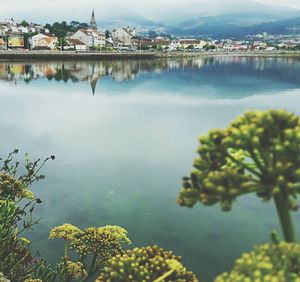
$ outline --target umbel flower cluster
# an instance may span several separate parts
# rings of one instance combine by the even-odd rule
[[[216,278],[214,282],[250,282],[254,281],[269,282],[300,282],[300,245],[292,243],[281,242],[277,244],[267,244],[256,246],[252,252],[243,254],[241,258],[236,261],[232,272],[223,274]]]
[[[66,268],[69,276],[76,280],[87,277],[88,275],[87,271],[85,269],[83,264],[79,262],[66,261]]]
[[[128,237],[127,232],[124,228],[117,226],[106,226],[97,228],[95,227],[91,227],[81,230],[77,227],[73,225],[67,223],[60,226],[52,228],[50,232],[49,239],[53,239],[57,238],[66,240],[70,241],[70,249],[75,251],[82,258],[83,258],[90,254],[97,254],[105,260],[109,259],[113,256],[122,253],[121,243],[125,242],[130,244],[131,242]]]
[[[79,228],[71,224],[70,224],[67,223],[60,226],[55,227],[50,230],[49,239],[54,239],[56,238],[68,240],[72,240],[76,234],[80,233],[81,231]]]
[[[97,282],[137,281],[152,282],[168,281],[179,282],[196,282],[198,281],[195,275],[182,266],[180,257],[175,256],[172,252],[163,250],[163,249],[156,246],[148,246],[150,247],[136,248],[132,250],[127,250],[124,254],[118,255],[112,258],[108,266],[106,266],[96,281]]]
[[[116,255],[123,253],[122,248],[118,240],[114,235],[107,231],[103,231],[100,229],[94,227],[90,227],[76,234],[75,234],[71,242],[71,249],[75,250],[81,257],[85,257],[89,254],[96,254],[100,255],[98,259],[103,261],[103,263],[107,262],[111,258]]]
[[[85,278],[88,279],[106,265],[107,265],[111,258],[124,252],[121,244],[126,243],[130,244],[131,242],[125,229],[119,226],[90,227],[82,230],[75,226],[67,223],[60,226],[54,227],[50,232],[49,239],[63,239],[65,243],[65,253],[62,261],[59,265],[59,268],[64,276],[64,279],[70,281],[73,279],[77,280],[81,278]],[[71,250],[78,254],[78,262],[73,262],[69,260],[68,250],[69,252]]]
[[[255,193],[266,202],[273,198],[280,197],[287,200],[289,209],[294,211],[298,208],[296,200],[297,195],[300,191],[300,120],[297,115],[281,110],[270,110],[268,111],[250,111],[239,117],[224,130],[213,130],[207,135],[200,138],[199,156],[195,159],[194,164],[195,169],[189,177],[183,179],[183,187],[180,192],[178,203],[183,206],[193,207],[198,201],[205,205],[213,205],[219,203],[224,211],[229,211],[232,207],[233,202],[240,196],[251,193]]]
[[[14,201],[16,199],[27,199],[31,200],[35,199],[35,195],[29,190],[27,188],[23,183],[12,176],[8,174],[4,173],[0,173],[0,198],[2,198]]]

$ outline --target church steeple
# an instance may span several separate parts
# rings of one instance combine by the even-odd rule
[[[97,30],[97,25],[95,15],[94,10],[93,8],[92,13],[90,24],[90,29],[93,30]]]

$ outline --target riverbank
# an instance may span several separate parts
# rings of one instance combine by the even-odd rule
[[[266,51],[237,52],[165,52],[109,52],[111,53],[90,52],[82,53],[70,51],[61,52],[57,51],[30,51],[8,50],[2,50],[0,53],[0,60],[12,60],[16,61],[33,60],[95,60],[116,59],[120,60],[135,59],[144,59],[167,58],[178,58],[201,57],[229,56],[231,57],[235,56],[246,57],[300,57],[300,51],[274,51],[270,52]]]

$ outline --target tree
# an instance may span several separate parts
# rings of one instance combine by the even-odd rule
[[[106,30],[105,33],[105,38],[107,39],[111,37],[111,34],[109,30]]]
[[[24,20],[19,24],[24,27],[28,27],[29,25],[30,24],[26,21]]]
[[[213,130],[207,135],[200,138],[199,156],[195,159],[194,164],[195,169],[190,176],[183,179],[183,187],[180,192],[178,203],[183,206],[192,207],[198,202],[209,206],[219,203],[224,211],[229,211],[237,198],[243,195],[254,193],[265,202],[274,200],[284,237],[287,242],[295,242],[294,230],[290,212],[299,209],[296,200],[300,190],[300,157],[299,153],[300,143],[300,118],[294,114],[281,110],[271,110],[269,111],[250,111],[239,117],[227,128],[223,130]]]

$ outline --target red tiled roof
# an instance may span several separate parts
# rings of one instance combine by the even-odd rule
[[[83,42],[77,39],[68,39],[69,42],[74,45],[85,45]]]

